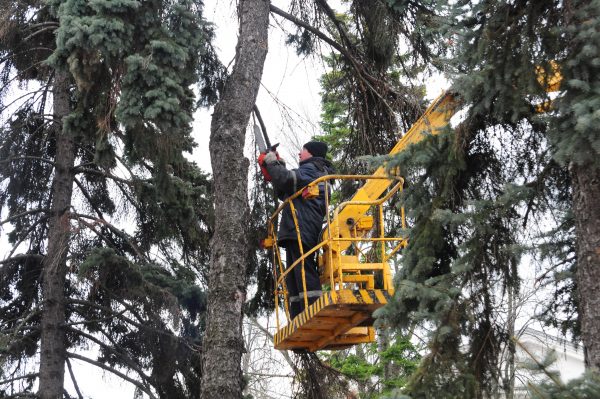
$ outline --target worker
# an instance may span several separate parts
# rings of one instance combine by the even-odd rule
[[[288,170],[285,163],[276,152],[271,151],[259,158],[259,162],[264,168],[270,177],[279,199],[283,201],[319,177],[335,172],[331,163],[326,158],[328,148],[326,143],[318,141],[308,141],[303,147],[299,155],[299,168]],[[304,259],[304,270],[306,286],[305,292],[302,280],[302,261],[287,274],[285,280],[289,298],[289,312],[292,319],[304,310],[304,298],[306,294],[309,306],[321,296],[321,288],[316,258],[316,252]],[[304,255],[317,245],[326,213],[325,184],[321,183],[319,187],[319,196],[314,198],[305,198],[300,196],[293,200],[301,238],[302,250]],[[301,255],[297,233],[289,205],[282,212],[278,234],[278,246],[285,248],[286,256],[286,267],[291,266]]]

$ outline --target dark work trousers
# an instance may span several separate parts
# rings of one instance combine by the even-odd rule
[[[302,278],[302,261],[290,272],[286,276],[285,282],[288,292],[290,317],[292,319],[304,310],[305,306],[304,299],[304,290]],[[309,305],[318,300],[321,294],[321,287],[316,260],[316,252],[304,259],[304,264],[306,288],[306,293]],[[300,258],[300,250],[297,241],[288,241],[285,246],[286,252],[286,267],[291,266],[296,260]],[[313,247],[303,246],[304,253],[308,252]]]

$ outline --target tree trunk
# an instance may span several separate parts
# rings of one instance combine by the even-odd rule
[[[69,112],[69,98],[68,73],[57,71],[53,91],[54,115],[56,122],[56,146],[55,167],[52,188],[52,215],[49,225],[47,254],[43,263],[42,284],[43,310],[41,323],[40,372],[39,397],[46,399],[63,398],[63,389],[66,354],[66,336],[62,325],[65,321],[65,297],[64,293],[67,268],[66,262],[69,245],[70,228],[69,209],[71,205],[72,189],[74,180],[72,172],[75,156],[73,135],[62,127],[62,120]]]
[[[600,314],[600,169],[596,168],[591,165],[577,165],[573,164],[570,168],[573,188],[573,209],[575,217],[577,242],[577,279],[579,298],[579,309],[583,342],[586,352],[586,366],[600,372]]]
[[[238,399],[242,397],[242,376],[240,364],[243,348],[242,325],[242,309],[246,296],[246,268],[248,251],[247,234],[249,215],[247,192],[248,161],[243,155],[246,128],[259,89],[268,43],[269,0],[240,0],[239,5],[239,15],[240,27],[235,64],[226,84],[221,98],[215,107],[211,124],[210,149],[214,183],[215,217],[215,229],[211,244],[211,260],[208,281],[207,327],[203,342],[203,370],[201,390],[201,398]]]

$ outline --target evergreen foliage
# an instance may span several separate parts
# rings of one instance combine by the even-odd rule
[[[321,95],[322,110],[320,126],[323,132],[318,138],[330,144],[330,151],[340,171],[347,173],[357,173],[366,169],[364,163],[356,160],[361,156],[387,153],[397,140],[398,119],[403,126],[409,126],[422,110],[419,99],[424,93],[421,87],[411,88],[402,84],[401,79],[403,75],[397,66],[390,66],[389,70],[384,79],[389,86],[406,93],[404,98],[396,102],[392,109],[387,109],[384,113],[389,112],[388,116],[376,115],[369,116],[364,114],[366,110],[359,107],[369,108],[369,105],[364,104],[364,97],[360,90],[360,83],[353,78],[352,71],[344,62],[341,56],[333,54],[325,57],[325,61],[330,70],[322,76],[320,82],[322,90]],[[396,112],[400,114],[400,119],[395,116]]]
[[[73,79],[71,90],[71,112],[63,122],[63,130],[74,136],[76,145],[76,165],[72,172],[75,187],[70,216],[71,221],[67,281],[63,291],[67,301],[64,330],[68,344],[68,357],[81,358],[76,349],[96,345],[100,351],[98,358],[84,360],[110,371],[130,371],[138,390],[163,398],[196,397],[200,386],[200,349],[206,298],[199,286],[206,272],[209,240],[213,224],[210,178],[183,155],[192,150],[191,119],[197,104],[215,101],[222,72],[210,43],[213,28],[203,20],[201,2],[183,0],[170,2],[56,0],[49,2],[2,2],[2,17],[10,29],[1,32],[2,94],[10,92],[19,81],[26,94],[13,105],[7,93],[2,98],[3,125],[0,134],[0,174],[3,182],[0,197],[7,237],[13,248],[1,263],[0,306],[2,380],[9,381],[1,387],[4,396],[31,391],[35,376],[10,381],[12,377],[28,376],[27,361],[39,350],[40,310],[44,300],[40,291],[40,277],[47,244],[51,186],[56,154],[56,122],[48,113],[52,105],[48,98],[56,71],[68,69]],[[200,81],[203,97],[197,102],[191,87]]]
[[[412,397],[485,397],[510,388],[501,384],[500,372],[501,348],[510,346],[511,330],[503,307],[520,288],[522,277],[517,267],[525,250],[547,268],[546,276],[551,282],[557,276],[557,294],[544,313],[547,322],[576,335],[579,330],[575,316],[578,302],[572,277],[576,262],[571,207],[571,181],[565,162],[589,162],[591,158],[598,159],[594,129],[580,129],[581,135],[564,133],[573,130],[578,120],[585,124],[596,95],[585,100],[570,91],[572,73],[587,73],[585,61],[594,66],[594,52],[568,53],[564,51],[567,40],[587,30],[569,25],[562,2],[465,1],[450,3],[447,29],[453,46],[449,63],[452,67],[453,87],[467,108],[465,119],[449,133],[432,137],[389,160],[388,168],[400,167],[410,177],[404,200],[413,223],[400,274],[396,276],[397,293],[393,304],[382,311],[381,316],[396,325],[406,328],[416,321],[430,328],[429,351],[405,392]],[[552,61],[558,61],[566,85],[566,94],[554,102],[558,112],[540,116],[535,106],[549,99],[542,82],[538,79],[540,67],[547,72],[553,69]],[[592,26],[596,10],[592,1],[586,10]],[[566,106],[568,100],[581,99],[581,104]],[[582,63],[583,53],[590,57]],[[580,62],[583,72],[576,72]]]
[[[316,353],[301,353],[296,357],[295,376],[295,381],[299,385],[293,396],[294,399],[311,399],[340,398],[346,396],[349,391],[348,381],[339,371],[334,368],[330,367],[322,361]]]
[[[565,383],[560,376],[560,370],[555,370],[554,366],[559,355],[556,351],[552,350],[547,353],[543,359],[537,359],[528,352],[531,357],[528,361],[524,362],[521,366],[531,372],[536,382],[528,382],[527,387],[528,394],[533,398],[538,399],[546,398],[547,399],[572,398],[581,399],[594,398],[600,396],[600,377],[595,373],[588,371],[581,376],[573,379]]]
[[[549,133],[549,139],[552,145],[554,158],[563,165],[573,162],[582,165],[589,165],[598,168],[600,164],[600,130],[598,129],[600,101],[598,94],[600,83],[599,71],[600,65],[600,1],[573,1],[570,19],[566,21],[564,29],[560,32],[570,39],[570,45],[568,54],[557,51],[556,55],[564,78],[565,94],[557,102],[557,114],[552,123]],[[585,21],[579,24],[575,21]]]
[[[397,275],[395,300],[380,312],[380,318],[407,331],[417,324],[429,330],[428,352],[404,392],[413,397],[486,397],[511,390],[499,368],[504,347],[512,352],[510,338],[515,333],[507,319],[516,317],[505,305],[519,295],[523,277],[518,267],[525,254],[544,268],[541,281],[554,291],[540,316],[542,320],[577,339],[580,333],[578,285],[574,278],[577,268],[571,175],[566,166],[577,164],[598,167],[597,107],[598,23],[600,14],[599,1],[548,2],[491,0],[481,1],[416,1],[388,0],[389,16],[415,22],[412,34],[399,30],[413,51],[413,59],[427,61],[449,75],[466,112],[461,122],[446,132],[429,138],[394,157],[382,157],[390,170],[400,167],[407,180],[403,201],[412,223],[408,245],[403,254],[401,272]],[[331,55],[324,58],[331,69],[322,79],[324,140],[329,142],[349,171],[357,172],[356,156],[369,145],[358,145],[362,133],[358,125],[385,123],[381,115],[362,113],[352,99],[351,66],[343,67],[344,55]],[[347,28],[349,21],[363,21],[347,31],[360,33],[337,39],[347,41],[382,60],[381,54],[389,54],[390,39],[377,37],[376,30],[368,32],[369,20],[377,11],[374,4],[366,15],[358,2],[353,2],[353,17],[340,18],[339,24]],[[545,91],[556,65],[560,65],[563,92],[556,98]],[[376,127],[365,141],[374,147],[384,135]],[[400,120],[409,125],[414,119],[396,110]],[[407,60],[401,56],[387,64],[388,68]],[[416,63],[415,71],[423,70],[423,64]],[[367,104],[369,97],[355,96]],[[381,18],[377,25],[388,26]],[[543,103],[546,113],[538,112]],[[397,128],[388,124],[391,133]]]
[[[564,399],[568,398],[587,399],[597,398],[600,394],[600,379],[597,374],[591,373],[588,372],[579,378],[571,380],[566,383],[557,383],[552,381],[537,385],[533,385],[528,388],[532,399]]]
[[[420,85],[406,84],[406,78],[411,79],[427,68],[426,62],[442,49],[435,45],[440,41],[433,35],[431,45],[425,47],[420,29],[432,31],[432,21],[424,22],[434,14],[426,8],[418,12],[411,6],[406,9],[388,7],[385,1],[349,1],[349,15],[336,14],[336,20],[328,22],[326,26],[331,35],[344,45],[352,55],[351,60],[346,54],[333,54],[323,57],[330,70],[321,77],[322,103],[321,127],[324,133],[321,138],[330,144],[332,153],[338,162],[338,169],[343,172],[356,173],[365,168],[355,159],[363,155],[386,154],[398,139],[398,130],[406,130],[423,110],[422,98],[424,91]],[[358,62],[364,75],[356,72]]]
[[[345,354],[341,352],[334,352],[324,358],[328,363],[350,379],[356,382],[359,390],[359,397],[365,399],[386,397],[406,385],[409,377],[417,368],[420,358],[417,348],[405,337],[398,337],[383,349],[378,343],[368,344],[359,349],[355,354]]]

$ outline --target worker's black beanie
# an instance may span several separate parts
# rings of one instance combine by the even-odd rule
[[[325,158],[328,148],[327,144],[323,142],[317,141],[311,141],[304,144],[303,148],[305,148],[313,156]]]

